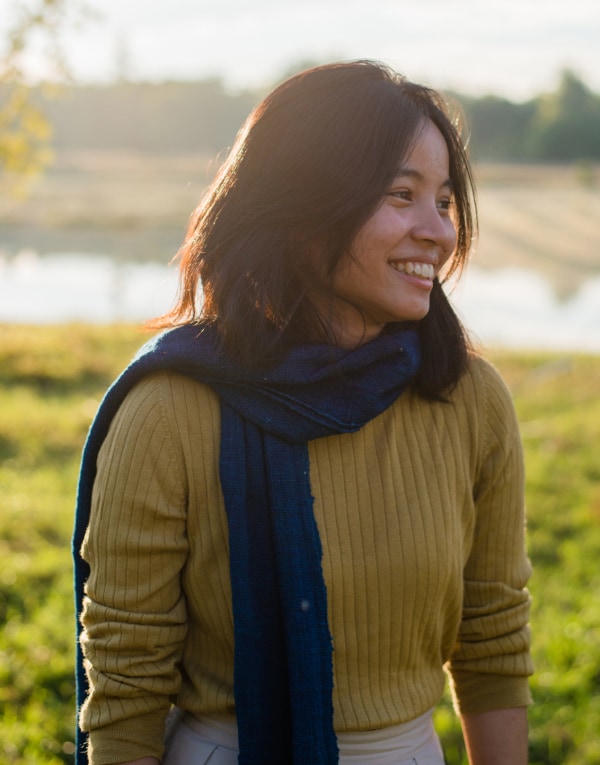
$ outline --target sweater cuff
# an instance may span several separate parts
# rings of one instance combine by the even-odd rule
[[[459,714],[466,713],[475,714],[500,709],[528,706],[531,702],[531,695],[527,677],[490,674],[455,669],[452,673],[451,686],[455,709]]]
[[[88,755],[91,765],[112,765],[151,756],[160,760],[164,751],[165,714],[162,710],[131,719],[122,720],[93,730],[89,733]]]

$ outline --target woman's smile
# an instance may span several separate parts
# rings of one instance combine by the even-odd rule
[[[395,270],[408,276],[413,276],[415,284],[419,285],[420,282],[424,282],[423,287],[427,286],[427,282],[432,283],[435,275],[435,270],[433,264],[408,261],[404,263],[399,261],[391,261],[390,266]]]

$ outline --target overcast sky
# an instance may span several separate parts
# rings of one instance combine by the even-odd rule
[[[63,43],[74,75],[80,81],[105,81],[114,77],[120,66],[133,80],[192,79],[218,75],[234,88],[271,85],[286,69],[306,60],[320,62],[353,58],[376,58],[386,62],[413,79],[441,88],[451,87],[475,94],[492,92],[519,100],[556,88],[560,70],[569,66],[595,90],[600,92],[600,0],[326,0],[86,0],[89,6],[98,10],[98,17],[66,32]],[[33,0],[0,0],[0,32],[9,26],[17,4]],[[32,71],[44,73],[41,56],[31,60]]]

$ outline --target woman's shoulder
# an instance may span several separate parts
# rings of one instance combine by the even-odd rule
[[[218,397],[209,385],[177,371],[165,369],[160,369],[149,373],[134,384],[127,394],[129,400],[143,399],[149,397],[155,399],[169,400],[172,406],[188,406],[193,402],[210,407],[218,403]]]
[[[491,361],[478,353],[471,351],[465,371],[454,388],[447,392],[443,400],[436,403],[413,396],[410,403],[413,408],[417,406],[420,417],[433,417],[470,433],[496,431],[505,433],[516,429],[516,416],[511,392],[500,373]]]
[[[150,427],[162,421],[163,427],[181,437],[195,428],[214,430],[219,424],[220,413],[218,396],[209,386],[184,374],[170,370],[158,370],[147,374],[133,385],[127,392],[115,418],[123,424],[136,429]]]
[[[497,368],[491,361],[475,351],[470,353],[466,371],[461,382],[475,393],[483,397],[491,404],[498,406],[507,406],[512,408],[512,394],[506,382]]]
[[[471,353],[466,371],[458,387],[461,391],[465,409],[469,411],[471,420],[476,421],[485,434],[484,442],[489,446],[495,443],[509,444],[518,439],[519,429],[518,420],[512,394],[501,374],[490,360],[477,353]]]

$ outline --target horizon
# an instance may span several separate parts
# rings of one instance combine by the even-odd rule
[[[255,0],[250,7],[241,0],[221,0],[219,5],[203,0],[152,0],[140,14],[137,0],[84,0],[97,17],[84,20],[75,12],[60,39],[75,84],[105,84],[122,78],[133,82],[190,81],[218,78],[231,90],[255,90],[269,87],[293,68],[339,60],[367,58],[383,61],[411,79],[442,90],[454,90],[469,96],[495,95],[519,102],[556,89],[562,71],[569,69],[594,91],[600,91],[600,4],[592,0],[551,1],[544,4],[542,14],[535,0],[507,0],[501,5],[484,8],[474,0],[457,0],[450,5],[437,0],[422,0],[418,7],[405,0],[372,0],[367,9],[361,0],[307,0],[300,6],[291,0]],[[28,54],[25,67],[31,79],[53,78],[38,35]],[[0,6],[0,35],[5,37],[19,3],[13,0]]]

